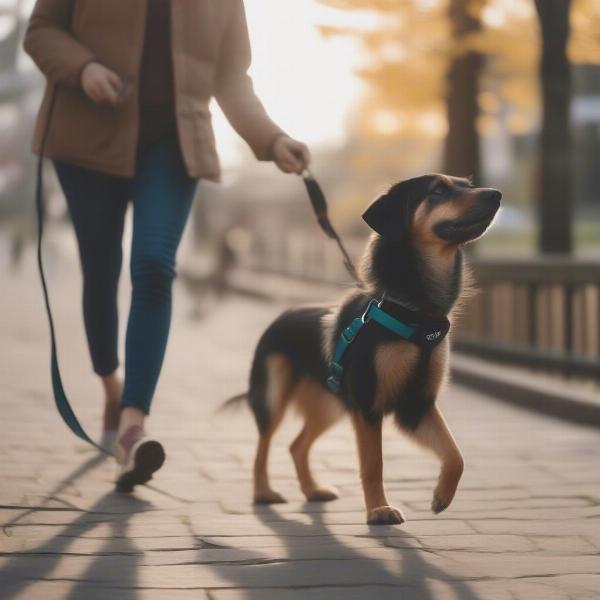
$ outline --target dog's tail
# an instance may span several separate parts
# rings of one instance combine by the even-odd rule
[[[248,398],[248,391],[241,393],[229,398],[222,404],[217,408],[216,413],[218,414],[231,409],[235,407],[238,407],[243,400]]]

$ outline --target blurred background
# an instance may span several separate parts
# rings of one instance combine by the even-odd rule
[[[306,142],[312,150],[312,169],[328,197],[332,220],[358,259],[369,231],[359,217],[371,200],[397,180],[434,171],[473,177],[476,184],[502,189],[504,204],[489,235],[469,248],[480,293],[468,303],[456,328],[455,347],[466,355],[546,374],[553,381],[575,380],[591,391],[598,391],[600,341],[600,2],[593,0],[245,0],[253,51],[252,73],[256,89],[273,119],[292,136]],[[319,301],[317,285],[349,284],[336,248],[316,226],[300,177],[283,175],[271,163],[257,163],[243,141],[236,136],[215,104],[213,114],[224,171],[223,184],[201,183],[179,256],[179,277],[197,301],[194,317],[203,317],[210,308],[207,298],[233,291]],[[0,259],[10,274],[34,255],[37,230],[34,211],[35,157],[30,151],[31,131],[45,81],[20,46],[34,0],[0,0]],[[47,164],[46,193],[49,220],[47,258],[49,269],[66,251],[75,256],[74,237],[54,174]],[[130,245],[128,229],[123,249]]]

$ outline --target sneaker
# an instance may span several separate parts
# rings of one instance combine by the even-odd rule
[[[153,473],[161,467],[165,459],[165,454],[162,444],[157,440],[146,435],[142,427],[138,425],[131,425],[115,443],[115,455],[121,466],[121,470],[116,482],[116,489],[120,492],[131,492],[135,485],[142,484],[152,479]]]

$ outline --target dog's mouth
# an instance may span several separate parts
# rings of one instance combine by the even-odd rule
[[[495,210],[486,215],[473,217],[469,219],[455,221],[455,226],[457,229],[461,229],[465,231],[473,229],[477,230],[481,227],[487,228],[491,223],[496,213]]]
[[[446,241],[460,243],[474,240],[482,235],[488,228],[494,219],[497,209],[482,212],[478,211],[474,214],[463,219],[445,220],[438,223],[434,226],[434,232],[440,238]]]

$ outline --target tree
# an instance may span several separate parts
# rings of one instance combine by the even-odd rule
[[[361,135],[386,138],[391,152],[386,155],[398,164],[393,148],[400,150],[401,164],[406,164],[417,156],[412,152],[406,152],[406,141],[412,139],[418,144],[428,137],[446,137],[442,170],[455,175],[472,176],[479,182],[481,168],[478,127],[479,105],[479,82],[483,61],[481,52],[473,47],[482,29],[481,14],[485,0],[444,0],[426,3],[408,0],[319,0],[325,4],[349,11],[372,11],[381,16],[381,27],[367,31],[323,28],[325,34],[351,33],[361,39],[371,59],[359,72],[370,85],[370,95],[364,103],[357,121]]]
[[[446,105],[448,125],[448,131],[445,142],[444,157],[444,171],[449,174],[460,176],[473,176],[473,180],[476,185],[481,184],[481,166],[479,136],[477,128],[479,112],[479,83],[483,62],[483,54],[470,48],[470,38],[482,30],[481,15],[483,2],[468,0],[450,0],[448,12],[451,26],[455,55],[449,67],[447,77]]]
[[[540,138],[540,189],[538,199],[538,206],[540,222],[539,249],[542,253],[569,253],[572,249],[572,200],[571,196],[572,180],[571,145],[569,120],[571,91],[571,69],[567,51],[570,29],[569,19],[571,0],[534,0],[540,23],[542,42],[542,51],[540,67],[542,94],[543,120]]]

